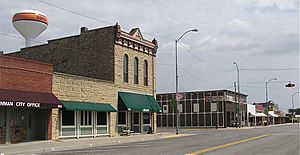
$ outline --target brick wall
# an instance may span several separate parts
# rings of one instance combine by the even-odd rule
[[[53,69],[52,65],[44,63],[34,61],[26,60],[8,56],[0,55],[0,89],[10,89],[27,91],[44,92],[51,93],[52,91],[52,79]]]
[[[114,81],[114,51],[114,30],[113,25],[109,27],[101,28],[93,30],[83,32],[79,35],[58,39],[48,41],[48,44],[43,45],[24,48],[19,52],[13,53],[8,55],[17,57],[40,61],[49,63],[54,65],[54,72],[59,72],[69,74],[101,79],[110,81]]]

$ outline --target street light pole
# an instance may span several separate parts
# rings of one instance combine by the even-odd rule
[[[268,86],[267,88],[268,84],[269,83],[273,80],[277,80],[277,78],[271,78],[270,80],[265,83],[266,93],[265,92],[266,96],[267,112],[267,125],[269,125],[269,107],[268,94]]]
[[[292,104],[293,112],[292,110],[293,114],[292,123],[294,123],[295,111],[294,113],[295,108],[294,105],[294,98],[293,100],[294,95],[296,95],[298,93],[300,93],[300,92],[295,92],[296,93],[292,94]]]
[[[236,124],[238,121],[239,125],[239,129],[241,127],[240,112],[240,88],[239,73],[239,68],[237,63],[235,62],[232,63],[235,64],[237,71],[237,82],[238,94],[237,105],[238,103],[237,107],[237,111],[236,111],[238,118],[237,116]]]
[[[190,30],[189,30],[185,32],[176,40],[175,41],[175,66],[176,70],[175,68],[176,72],[176,92],[175,96],[176,106],[176,117],[177,121],[176,126],[176,134],[179,134],[179,123],[180,123],[179,119],[179,115],[178,102],[176,98],[176,96],[178,92],[178,55],[177,57],[178,53],[178,41],[186,34],[190,32],[198,32],[198,29],[192,29]]]

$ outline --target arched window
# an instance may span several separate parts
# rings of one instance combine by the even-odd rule
[[[128,58],[127,54],[125,54],[123,60],[123,81],[128,83]]]
[[[148,86],[148,64],[147,60],[144,60],[144,86]]]
[[[134,84],[138,84],[138,59],[136,56],[134,59]]]

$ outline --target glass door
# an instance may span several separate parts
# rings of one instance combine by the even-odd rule
[[[151,127],[151,113],[143,113],[143,132],[148,132],[150,127]],[[151,129],[152,131],[152,128]]]
[[[136,113],[131,114],[133,115],[132,120],[132,125],[133,129],[131,129],[135,132],[140,132],[140,113],[134,112]]]

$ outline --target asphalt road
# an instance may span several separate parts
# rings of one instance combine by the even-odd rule
[[[255,155],[268,154],[277,155],[299,155],[300,144],[299,143],[299,130],[300,125],[296,124],[294,125],[290,125],[249,129],[231,129],[209,130],[181,130],[181,132],[186,134],[189,136],[175,137],[167,137],[164,139],[131,143],[125,144],[96,147],[92,147],[85,149],[78,149],[59,152],[52,152],[49,154],[70,154],[74,155],[79,154],[85,154],[94,155],[98,154],[121,155],[153,155],[160,154],[158,155],[195,154],[220,154]]]

